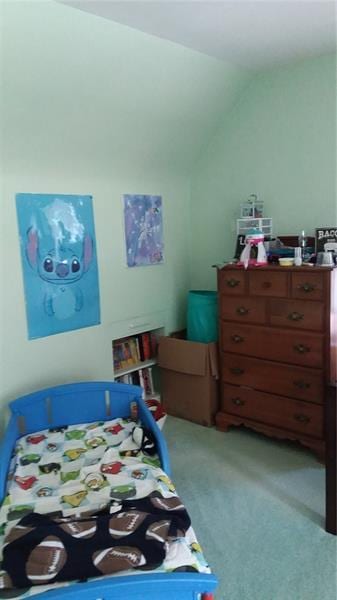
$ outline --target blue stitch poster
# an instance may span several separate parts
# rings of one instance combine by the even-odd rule
[[[124,194],[124,217],[125,231],[126,251],[128,267],[141,266],[159,264],[163,262],[163,251],[164,247],[163,240],[162,201],[161,196]]]
[[[28,331],[28,338],[33,339],[100,324],[99,285],[92,201],[92,196],[20,193],[16,195],[16,202],[21,251]]]

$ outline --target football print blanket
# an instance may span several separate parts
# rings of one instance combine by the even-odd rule
[[[46,430],[20,438],[17,443],[8,479],[7,495],[0,511],[0,591],[18,587],[16,598],[27,597],[47,589],[46,584],[62,585],[53,582],[100,576],[127,570],[157,569],[161,571],[181,570],[210,572],[190,523],[188,515],[167,475],[160,469],[158,456],[150,456],[141,451],[133,439],[134,422],[128,419],[115,419],[109,421],[83,424]],[[86,565],[82,571],[79,563]]]
[[[2,565],[7,575],[7,587],[23,588],[32,584],[39,584],[51,581],[66,581],[73,578],[80,579],[110,574],[134,568],[155,568],[161,565],[165,557],[165,541],[184,536],[191,522],[186,511],[178,497],[165,498],[158,492],[153,492],[148,498],[121,502],[116,511],[111,514],[108,508],[98,514],[80,519],[70,517],[58,518],[32,513],[22,519],[5,540]]]

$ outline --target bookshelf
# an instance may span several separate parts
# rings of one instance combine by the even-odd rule
[[[114,376],[116,382],[139,385],[144,389],[144,399],[155,399],[160,400],[158,373],[156,368],[157,362],[157,355],[158,339],[164,332],[164,328],[160,327],[155,329],[143,331],[112,340],[112,349]]]
[[[131,366],[121,369],[116,370],[115,373],[115,379],[119,378],[132,373],[139,370],[139,369],[151,367],[157,364],[157,360],[155,359],[151,359],[141,362],[141,361]]]

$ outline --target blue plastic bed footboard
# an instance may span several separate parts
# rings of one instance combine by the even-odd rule
[[[151,413],[142,398],[142,389],[136,386],[111,382],[83,382],[44,389],[19,398],[10,403],[11,417],[0,450],[0,504],[5,497],[7,477],[12,452],[18,437],[48,428],[93,421],[104,420],[130,416],[131,403],[136,402],[138,406],[138,415],[143,425],[152,431],[157,441],[158,452],[163,470],[170,476],[170,465],[166,442]],[[102,600],[188,600],[211,600],[218,581],[214,575],[198,573],[176,572],[121,576],[99,579],[58,588],[38,595],[49,600],[59,599]]]

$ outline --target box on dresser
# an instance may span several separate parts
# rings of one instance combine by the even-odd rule
[[[325,450],[325,439],[324,424],[326,389],[329,384],[336,382],[337,309],[336,271],[332,268],[267,266],[244,269],[234,265],[228,265],[218,270],[218,280],[220,327],[221,406],[216,418],[217,427],[225,432],[232,425],[244,425],[271,436],[295,440],[312,449],[323,459]]]

